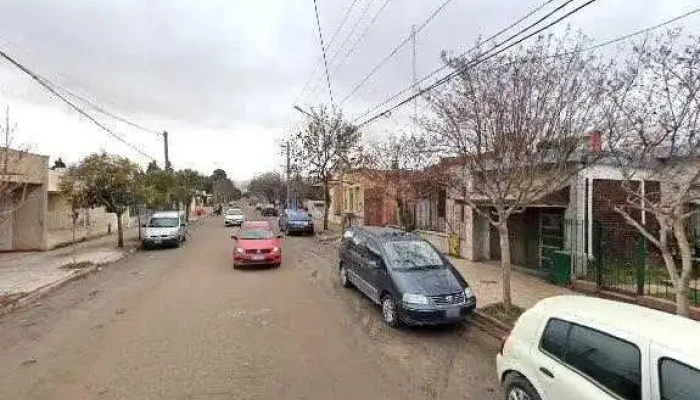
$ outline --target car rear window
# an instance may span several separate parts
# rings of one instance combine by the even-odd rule
[[[699,370],[672,359],[668,358],[664,358],[659,361],[659,370],[660,392],[662,400],[696,400],[700,398],[700,372]]]
[[[638,347],[631,343],[599,331],[578,325],[572,324],[565,352],[565,362],[589,377],[611,392],[624,399],[633,400],[641,399],[641,356]]]

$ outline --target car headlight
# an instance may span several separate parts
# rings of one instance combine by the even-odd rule
[[[428,298],[424,295],[418,294],[405,293],[403,296],[403,301],[404,303],[413,304],[418,304],[425,305],[429,304]]]
[[[239,247],[238,246],[235,250],[235,252],[240,254],[245,253],[245,250],[243,248]]]
[[[470,287],[466,287],[464,290],[465,296],[466,299],[470,299],[470,298],[474,297],[474,294],[471,288]]]
[[[272,253],[277,254],[279,254],[281,251],[279,247],[275,247],[272,249]]]

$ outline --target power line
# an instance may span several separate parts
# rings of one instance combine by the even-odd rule
[[[368,24],[360,35],[351,46],[350,49],[333,69],[332,74],[333,76],[342,66],[347,60],[359,47],[362,41],[367,35],[370,29],[381,15],[391,0],[386,0],[374,15]],[[331,59],[331,64],[332,64],[335,58]]]
[[[331,103],[334,103],[333,94],[330,81],[330,76],[328,70],[328,65],[326,57],[326,49],[324,43],[323,35],[319,17],[318,2],[317,0],[313,0],[316,19],[319,36],[320,43],[324,65],[325,74]]]
[[[412,36],[410,35],[396,47],[360,81],[360,83],[355,86],[348,95],[343,98],[340,103],[342,104],[346,101],[358,91],[375,73],[401,50],[405,45],[411,41]],[[420,26],[418,26],[415,33],[418,34],[447,6],[454,0],[446,0],[435,10],[431,14]]]
[[[162,135],[162,133],[142,126],[126,119],[126,118],[120,116],[108,111],[102,107],[79,95],[73,92],[66,88],[51,82],[46,78],[42,76],[36,75],[41,79],[52,86],[62,91],[72,97],[84,103],[94,110],[121,122],[138,129],[146,132],[158,135]]]
[[[352,36],[357,29],[360,24],[365,18],[375,0],[369,0],[366,4],[364,8],[360,11],[360,15],[340,44],[338,46],[334,53],[330,58],[329,65],[332,65],[334,61],[345,45]],[[314,86],[311,90],[312,94],[316,92],[318,85],[314,85]],[[307,83],[311,82],[310,78]]]
[[[356,4],[360,0],[354,0],[351,4],[347,9],[344,14],[342,21],[336,29],[326,48],[327,50],[332,46],[345,23],[346,23],[351,12]],[[307,79],[295,101],[294,100],[294,104],[298,103],[299,100],[310,84],[318,69],[323,63],[323,58],[321,57],[318,61],[316,65]]]
[[[386,110],[366,120],[357,126],[360,127],[368,124],[389,112],[406,104],[417,97],[449,81],[468,68],[472,67],[484,62],[493,57],[511,48],[529,38],[540,33],[563,20],[578,11],[598,0],[590,0],[585,3],[552,22],[530,34],[510,44],[504,48],[493,53],[487,55],[483,58],[473,61],[440,79],[431,85],[419,91]],[[525,30],[529,29],[532,25],[525,29]]]
[[[471,47],[460,55],[461,58],[479,47],[495,39],[519,24],[554,1],[555,0],[549,0],[535,8],[519,19],[489,37],[482,42]],[[381,103],[359,115],[355,119],[355,121],[383,106],[407,92],[417,87],[422,83],[426,81],[450,66],[448,65],[443,65],[417,81],[385,100]],[[492,51],[540,23],[572,2],[574,0],[568,0],[555,9],[520,31],[507,39],[495,45],[490,51]]]
[[[627,40],[658,29],[671,24],[680,20],[691,16],[694,14],[700,13],[700,8],[697,8],[690,11],[660,23],[655,25],[640,29],[624,35],[587,47],[577,50],[540,57],[536,59],[544,59],[553,58],[591,51]],[[357,121],[364,116],[379,108],[415,87],[415,83],[394,95],[380,104],[365,112],[354,119],[353,122]],[[419,83],[435,75],[435,71],[419,81]],[[438,71],[443,69],[447,66],[444,66],[437,70]],[[425,92],[421,91],[419,95],[421,95]],[[383,115],[386,111],[382,113]]]
[[[17,61],[2,50],[0,50],[0,56],[31,77],[47,90],[70,106],[74,110],[85,117],[112,136],[138,153],[152,160],[155,160],[155,158],[147,154],[131,143],[127,141],[119,135],[102,124],[93,117],[59,93],[54,88],[52,84],[33,72],[28,68]]]

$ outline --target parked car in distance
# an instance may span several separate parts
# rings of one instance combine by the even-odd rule
[[[258,202],[257,204],[256,202],[255,209],[258,211],[262,211],[263,207],[264,209],[264,204],[260,202]]]
[[[153,213],[148,221],[141,226],[142,232],[142,247],[149,248],[164,245],[179,247],[182,242],[186,241],[186,235],[187,223],[185,213],[180,211],[162,211]]]
[[[225,226],[238,226],[242,225],[245,219],[244,214],[242,209],[238,208],[229,208],[224,216],[224,222]]]
[[[346,287],[354,286],[375,302],[381,305],[383,318],[388,325],[395,327],[403,323],[411,325],[433,325],[455,323],[472,313],[476,306],[476,298],[466,281],[447,259],[429,243],[418,236],[398,229],[378,227],[353,227],[346,231],[341,239],[339,272],[342,285]]]
[[[281,214],[279,218],[279,229],[287,235],[295,233],[300,233],[310,235],[314,235],[314,226],[312,218],[306,211],[299,209],[286,209]]]
[[[686,318],[635,305],[584,296],[558,296],[541,301],[521,315],[510,334],[504,341],[496,360],[498,377],[504,388],[506,399],[543,400],[561,399],[574,400],[636,399],[681,400],[700,399],[700,323]]]
[[[279,268],[282,261],[281,235],[275,234],[270,224],[266,221],[248,221],[243,223],[241,230],[237,235],[231,235],[235,242],[233,257],[233,267],[238,268],[243,266],[260,265],[271,265]]]
[[[261,211],[261,215],[264,216],[276,216],[278,215],[278,211],[275,206],[276,205],[271,204],[267,204],[265,205],[264,205]]]

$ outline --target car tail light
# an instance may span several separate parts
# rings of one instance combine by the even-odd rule
[[[510,333],[507,333],[502,339],[499,350],[499,354],[503,355],[504,348],[508,339],[509,339]]]

